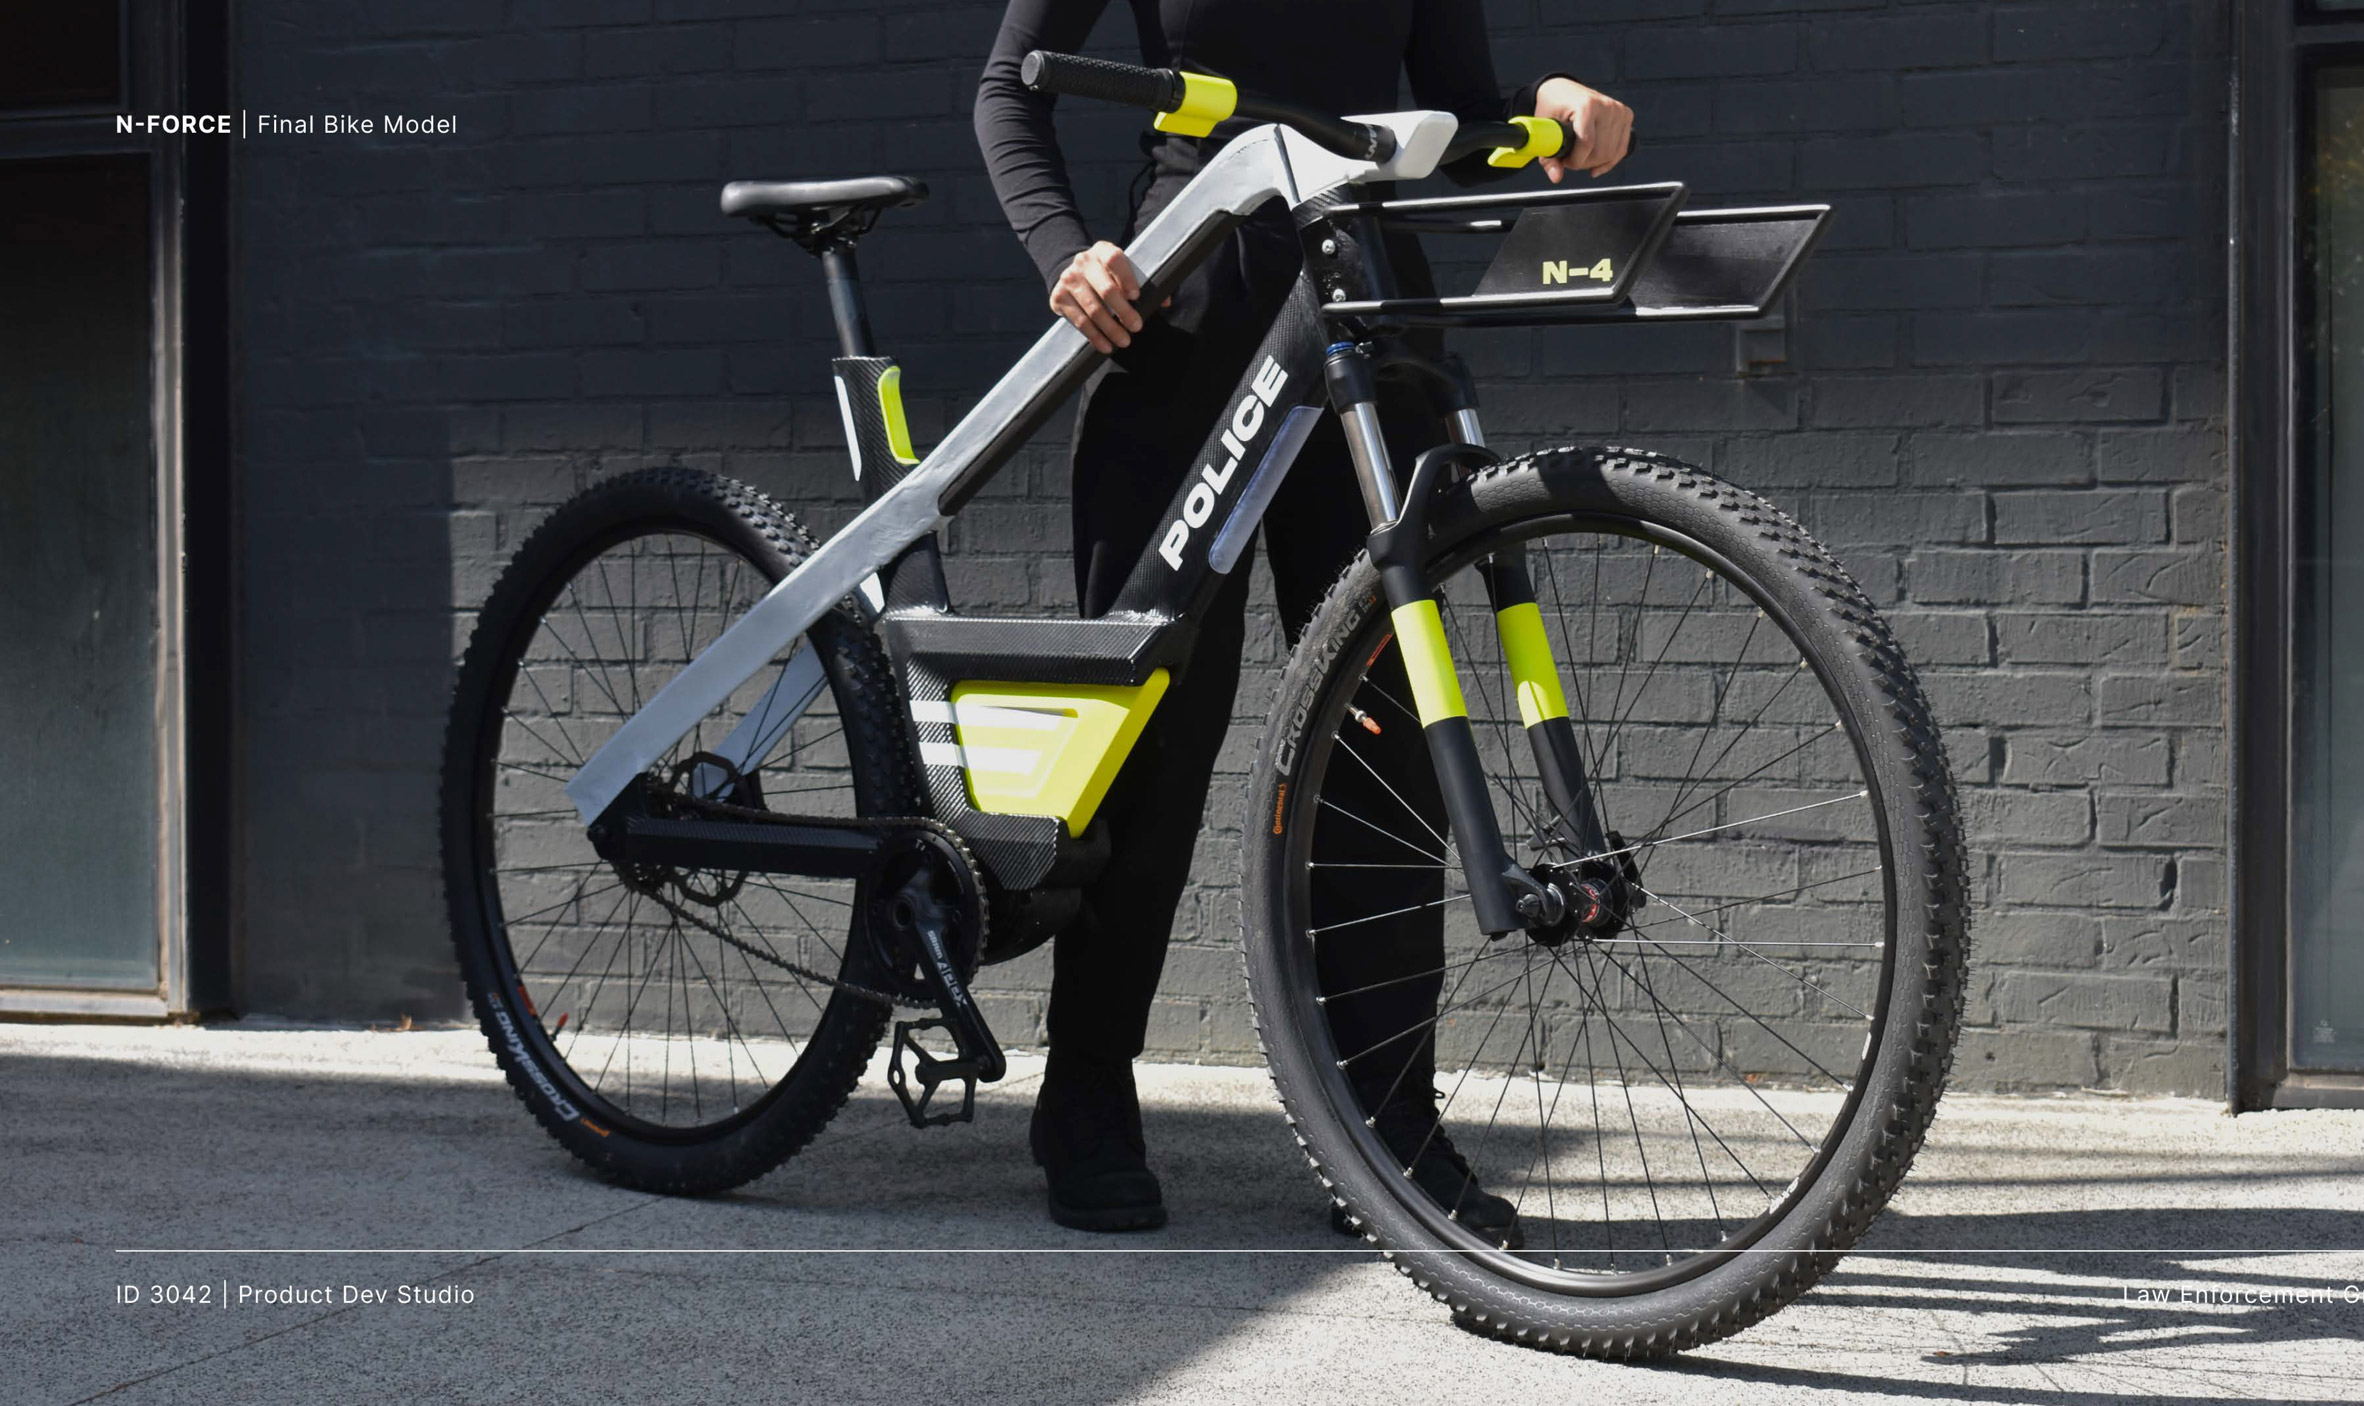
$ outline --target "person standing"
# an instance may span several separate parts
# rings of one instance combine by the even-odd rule
[[[1120,241],[1095,240],[1082,217],[1055,137],[1052,97],[1027,90],[1019,71],[1027,52],[1079,50],[1109,0],[1011,0],[977,90],[974,125],[1002,210],[1049,286],[1049,305],[1110,359],[1085,384],[1072,445],[1074,572],[1081,614],[1104,615],[1162,523],[1162,513],[1298,274],[1301,254],[1285,207],[1269,201],[1152,310],[1138,307],[1142,283],[1121,249],[1245,123],[1228,122],[1206,139],[1146,132],[1144,178]],[[1239,677],[1248,571],[1234,568],[1204,620],[1190,664],[1161,702],[1102,808],[1112,854],[1074,922],[1054,939],[1048,1064],[1030,1128],[1033,1157],[1047,1172],[1049,1213],[1063,1226],[1106,1231],[1155,1228],[1167,1219],[1160,1184],[1148,1165],[1131,1065],[1144,1048],[1148,1017]],[[1555,184],[1572,170],[1605,175],[1626,155],[1632,111],[1564,74],[1544,75],[1504,100],[1494,74],[1481,0],[1131,0],[1144,65],[1219,75],[1254,93],[1337,114],[1394,110],[1406,74],[1415,105],[1482,121],[1529,113],[1570,123],[1577,146],[1542,167]],[[1263,521],[1283,626],[1292,643],[1369,531],[1336,418],[1324,416]],[[1474,1225],[1516,1235],[1511,1204],[1484,1192],[1434,1121],[1433,1043],[1423,1032],[1361,1095],[1384,1137]],[[1323,958],[1353,967],[1327,990],[1441,966],[1442,918],[1430,907],[1372,926],[1351,957]],[[1331,1012],[1342,1049],[1425,1027],[1439,984],[1409,978]],[[1421,398],[1382,390],[1382,426],[1399,461],[1449,437]],[[1394,751],[1392,774],[1429,777],[1417,728],[1397,728],[1373,744]],[[1405,296],[1434,288],[1416,242],[1404,237],[1387,250]],[[1442,880],[1418,873],[1394,880],[1410,908],[1429,902]],[[1444,171],[1463,185],[1501,175],[1478,155]],[[1441,818],[1432,777],[1406,803]],[[1373,672],[1403,676],[1391,648]]]

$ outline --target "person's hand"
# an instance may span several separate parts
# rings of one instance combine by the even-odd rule
[[[1569,169],[1583,170],[1596,177],[1606,174],[1627,156],[1633,125],[1633,113],[1625,104],[1565,77],[1553,77],[1538,87],[1534,115],[1567,122],[1576,132],[1576,149],[1557,158],[1543,158],[1540,165],[1555,185]]]
[[[1101,355],[1130,345],[1131,337],[1143,328],[1143,318],[1133,304],[1141,295],[1141,279],[1121,247],[1102,240],[1076,255],[1054,286],[1049,299],[1051,308],[1081,331]]]

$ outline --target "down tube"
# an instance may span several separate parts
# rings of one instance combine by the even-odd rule
[[[1321,370],[1327,335],[1311,283],[1301,274],[1272,326],[1250,360],[1112,609],[1192,618],[1206,606],[1241,553],[1228,549],[1220,567],[1210,557],[1217,541],[1235,544],[1240,535],[1253,530],[1301,445],[1325,394]]]

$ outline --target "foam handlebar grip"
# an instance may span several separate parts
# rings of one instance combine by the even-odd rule
[[[1020,78],[1032,91],[1080,97],[1164,111],[1180,108],[1186,95],[1183,76],[1172,69],[1153,69],[1086,57],[1036,50],[1024,57]]]

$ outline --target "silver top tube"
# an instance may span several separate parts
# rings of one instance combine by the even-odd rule
[[[773,588],[639,710],[580,768],[565,790],[587,824],[598,817],[628,785],[838,602],[913,543],[947,523],[939,505],[945,489],[975,463],[1006,427],[1028,413],[1094,351],[1082,333],[1062,320],[1053,324],[917,466]],[[1381,164],[1346,160],[1277,125],[1256,127],[1228,144],[1137,237],[1126,252],[1145,278],[1157,282],[1201,229],[1230,216],[1244,216],[1275,196],[1294,206],[1342,185],[1429,175],[1458,126],[1450,113],[1414,111],[1355,118],[1394,130],[1397,155]]]

